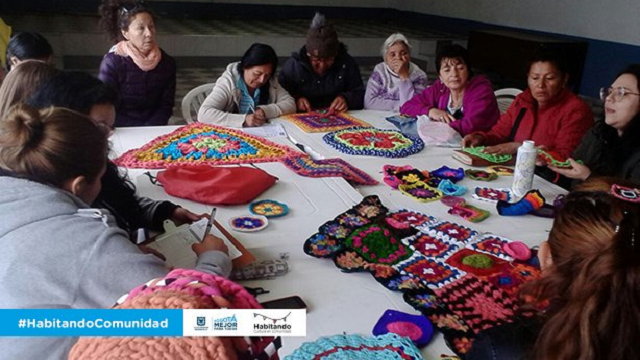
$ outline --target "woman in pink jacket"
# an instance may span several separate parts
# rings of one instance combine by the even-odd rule
[[[489,130],[496,122],[500,115],[496,99],[491,84],[488,79],[480,75],[474,75],[470,69],[469,55],[466,49],[459,45],[450,45],[439,51],[436,57],[436,67],[440,78],[431,86],[402,105],[400,109],[401,114],[412,116],[426,115],[434,121],[445,122],[463,136],[476,131]]]

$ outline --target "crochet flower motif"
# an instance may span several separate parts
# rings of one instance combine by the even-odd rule
[[[266,226],[266,222],[265,222],[264,218],[257,217],[251,216],[242,216],[231,219],[231,226],[237,230],[257,230],[262,228]]]
[[[393,148],[399,145],[407,144],[407,140],[400,137],[394,133],[384,133],[373,130],[368,131],[354,132],[346,132],[337,136],[337,138],[352,145],[357,146],[372,147],[376,148],[389,149]]]
[[[250,210],[253,214],[262,215],[268,217],[278,217],[286,215],[289,211],[288,206],[273,200],[262,200],[252,203],[250,206]]]
[[[351,232],[352,230],[339,224],[335,223],[328,223],[323,229],[323,230],[327,235],[332,236],[338,239],[342,239],[347,237]]]
[[[356,127],[355,127],[328,133],[323,136],[324,141],[338,150],[344,153],[356,155],[367,155],[389,157],[394,158],[405,157],[418,152],[424,148],[424,143],[420,138],[407,136],[396,130],[388,130],[372,128]]]
[[[345,270],[357,270],[365,268],[366,264],[363,258],[354,251],[346,251],[336,256],[335,263],[341,268]]]
[[[504,307],[502,303],[497,303],[495,299],[481,292],[470,292],[466,301],[465,304],[468,308],[477,309],[481,309],[482,319],[495,322],[503,320],[513,315],[513,311]]]
[[[366,261],[370,262],[386,264],[393,264],[403,260],[409,257],[409,253],[407,247],[399,240],[393,237],[389,229],[373,224],[361,228],[357,230],[347,238],[346,245],[359,253]]]
[[[352,227],[361,226],[366,224],[370,221],[361,216],[355,215],[347,215],[339,219],[340,223],[344,224],[347,226]]]

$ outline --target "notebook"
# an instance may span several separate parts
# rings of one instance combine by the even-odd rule
[[[201,241],[206,230],[208,219],[204,218],[190,224],[186,224],[176,227],[174,223],[169,219],[164,222],[165,233],[158,235],[156,240],[146,245],[162,253],[166,258],[167,265],[177,268],[194,268],[197,261],[197,256],[190,246]],[[221,238],[227,246],[229,251],[229,255],[235,268],[244,266],[252,262],[254,258],[237,239],[233,238],[216,220],[209,233],[220,238]]]

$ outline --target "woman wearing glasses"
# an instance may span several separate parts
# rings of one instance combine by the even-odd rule
[[[120,99],[116,107],[116,127],[131,126],[166,125],[173,112],[176,84],[176,65],[174,59],[159,48],[156,39],[155,18],[150,8],[143,2],[134,2],[127,0],[104,0],[99,9],[101,15],[100,26],[105,30],[110,40],[115,44],[102,60],[98,77],[118,91]]]
[[[640,144],[637,140],[640,136],[640,63],[629,66],[622,71],[610,87],[601,89],[600,96],[604,103],[604,119],[596,122],[595,126],[587,133],[573,155],[573,159],[569,159],[572,166],[568,168],[562,168],[549,167],[554,171],[567,177],[581,181],[593,176],[614,176],[629,179],[640,179]],[[582,160],[583,164],[577,163],[574,159]]]
[[[583,136],[594,123],[592,111],[584,102],[566,88],[568,79],[567,66],[559,55],[546,49],[539,49],[530,60],[528,75],[528,89],[518,95],[507,111],[490,130],[472,133],[465,136],[462,142],[463,147],[486,145],[484,152],[494,154],[515,154],[518,148],[524,140],[533,140],[537,146],[543,146],[548,150],[554,151],[564,158],[568,158],[580,142]]]

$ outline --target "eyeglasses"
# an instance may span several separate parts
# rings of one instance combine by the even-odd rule
[[[634,93],[627,90],[623,87],[621,86],[616,88],[610,87],[604,87],[600,89],[600,99],[604,101],[606,101],[607,97],[611,94],[615,101],[621,101],[625,95],[629,94],[630,95],[640,95],[640,93]]]

